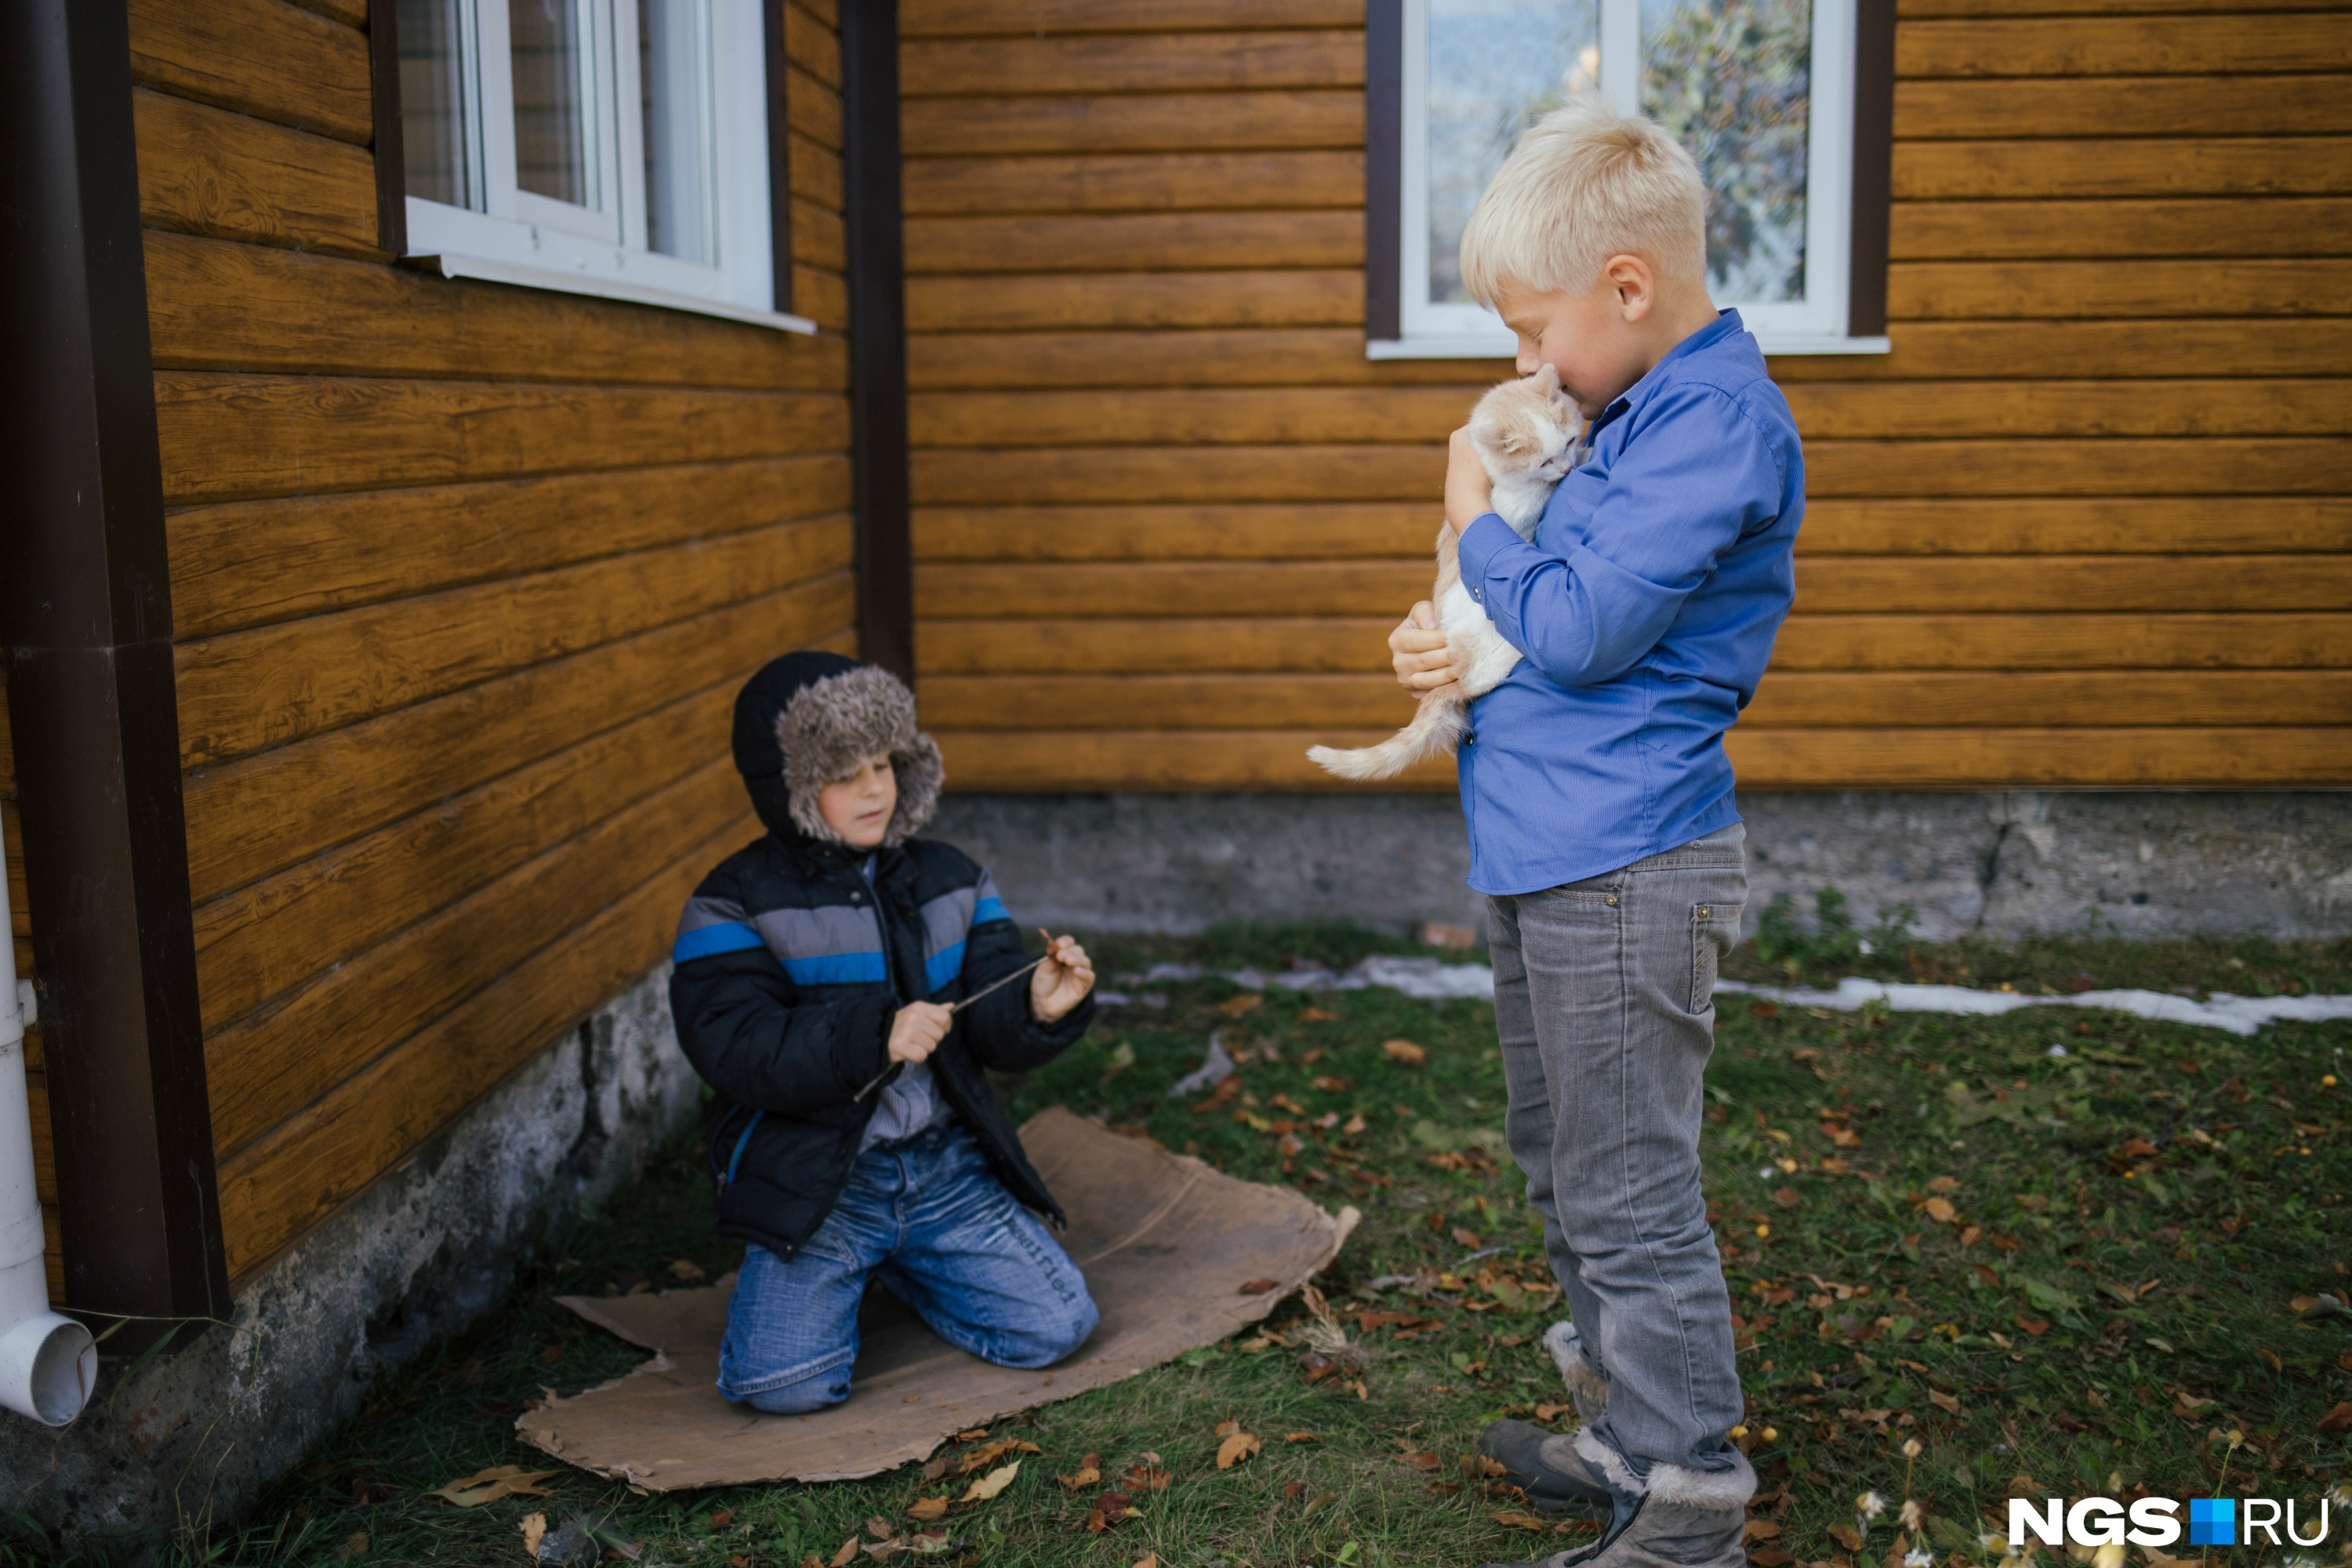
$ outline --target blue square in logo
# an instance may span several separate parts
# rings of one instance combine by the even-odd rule
[[[2235,1499],[2190,1499],[2188,1544],[2206,1546],[2235,1546]]]

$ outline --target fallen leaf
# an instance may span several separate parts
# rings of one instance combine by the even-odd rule
[[[547,1521],[544,1513],[534,1512],[524,1517],[520,1527],[527,1557],[537,1562],[540,1544],[547,1531]]]
[[[937,1497],[918,1499],[908,1510],[908,1514],[915,1519],[927,1521],[938,1520],[945,1516],[950,1505],[949,1499],[943,1495]]]
[[[1752,1550],[1748,1554],[1749,1561],[1759,1568],[1782,1568],[1797,1560],[1791,1554],[1777,1547],[1766,1546]]]
[[[668,1264],[668,1269],[673,1276],[683,1281],[691,1282],[704,1280],[707,1277],[706,1271],[689,1260],[681,1258],[673,1260]]]
[[[484,1469],[468,1478],[451,1481],[423,1495],[439,1497],[461,1508],[476,1507],[512,1495],[545,1496],[552,1494],[536,1483],[562,1473],[560,1469],[529,1473],[512,1465]]]
[[[2051,1325],[2047,1321],[2028,1319],[2021,1316],[2016,1319],[2017,1326],[2031,1336],[2039,1337],[2047,1333]]]
[[[1318,1006],[1309,1005],[1296,1015],[1297,1021],[1303,1023],[1317,1023],[1336,1021],[1339,1016]]]
[[[1930,1390],[1929,1394],[1930,1401],[1938,1407],[1951,1414],[1958,1414],[1960,1409],[1960,1403],[1956,1396],[1938,1391]]]
[[[1505,1510],[1493,1515],[1496,1522],[1517,1528],[1540,1531],[1549,1530],[1552,1521],[1531,1513],[1517,1510]]]
[[[730,1509],[715,1511],[708,1519],[708,1528],[713,1531],[722,1530],[731,1524],[735,1516],[734,1510]]]
[[[1079,1490],[1098,1484],[1101,1479],[1098,1454],[1089,1452],[1083,1458],[1076,1474],[1055,1478],[1059,1484],[1071,1490]]]
[[[1383,1042],[1381,1049],[1390,1057],[1404,1066],[1416,1068],[1425,1064],[1428,1056],[1425,1048],[1410,1039],[1392,1038]]]
[[[1539,1422],[1549,1422],[1565,1414],[1571,1413],[1574,1407],[1571,1403],[1538,1403],[1534,1413]]]
[[[2283,1367],[2279,1358],[2272,1352],[2266,1348],[2258,1347],[2257,1353],[2274,1373],[2283,1372]]]
[[[1159,1568],[1159,1561],[1155,1553],[1150,1553],[1131,1566],[1134,1568]]]
[[[339,1560],[349,1561],[365,1554],[370,1548],[370,1537],[367,1532],[358,1531],[348,1536],[343,1545],[338,1549],[336,1555]]]
[[[1284,1434],[1284,1440],[1287,1443],[1317,1442],[1321,1440],[1318,1435],[1312,1432],[1299,1431]]]
[[[828,1568],[846,1568],[857,1554],[860,1543],[859,1534],[852,1533],[845,1542],[829,1563]]]
[[[2317,1429],[2323,1431],[2336,1431],[2352,1428],[2352,1402],[2337,1401],[2317,1423]]]
[[[1457,1226],[1453,1228],[1451,1234],[1454,1240],[1465,1247],[1475,1251],[1481,1249],[1484,1243],[1477,1234],[1465,1228]]]
[[[1272,1290],[1277,1286],[1278,1281],[1272,1278],[1262,1277],[1246,1282],[1240,1286],[1237,1293],[1244,1295],[1261,1295]]]
[[[983,1501],[995,1498],[1016,1478],[1023,1461],[1016,1458],[1011,1463],[990,1472],[981,1479],[972,1482],[962,1498],[957,1500],[962,1502]]]
[[[1119,1481],[1131,1491],[1159,1491],[1167,1489],[1172,1481],[1172,1472],[1152,1465],[1139,1463],[1131,1467],[1121,1475]]]
[[[1237,1016],[1255,1010],[1265,1000],[1262,993],[1250,992],[1238,994],[1226,999],[1218,1005],[1218,1011],[1230,1016]]]
[[[1435,1452],[1423,1451],[1407,1454],[1404,1458],[1405,1462],[1416,1468],[1433,1470],[1441,1468],[1443,1461]]]
[[[1950,1193],[1958,1190],[1960,1184],[1957,1178],[1946,1174],[1931,1178],[1926,1184],[1929,1193]]]
[[[1302,1510],[1302,1517],[1309,1516],[1322,1509],[1338,1501],[1337,1493],[1324,1492],[1308,1500]]]
[[[1745,1522],[1745,1539],[1748,1541],[1770,1540],[1781,1535],[1783,1527],[1776,1521],[1751,1518]]]
[[[1798,1205],[1801,1201],[1801,1195],[1794,1187],[1784,1187],[1770,1194],[1773,1201],[1779,1206],[1790,1207]]]
[[[1244,1431],[1236,1430],[1224,1437],[1217,1453],[1216,1465],[1219,1469],[1227,1469],[1260,1451],[1262,1446],[1259,1438]]]
[[[897,1532],[895,1527],[887,1521],[877,1516],[869,1519],[866,1522],[865,1528],[866,1532],[884,1541],[891,1539]]]
[[[1947,1224],[1952,1223],[1958,1215],[1954,1207],[1948,1200],[1939,1196],[1927,1199],[1924,1206],[1929,1217],[1938,1223]]]

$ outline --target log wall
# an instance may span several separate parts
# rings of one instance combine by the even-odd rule
[[[1747,788],[2326,784],[2352,770],[2352,20],[2338,5],[2228,5],[2219,0],[1902,0],[1898,26],[1889,354],[1775,360],[1807,443],[1811,504],[1799,544],[1799,598],[1759,698],[1727,743]],[[1372,740],[1410,712],[1386,672],[1385,632],[1427,588],[1447,432],[1507,364],[1363,358],[1363,13],[1360,0],[1167,0],[1110,8],[1066,0],[903,0],[919,668],[926,712],[961,789],[1328,788],[1304,747]]]
[[[801,645],[849,646],[852,599],[837,47],[829,0],[790,0],[793,306],[824,329],[814,339],[676,311],[431,276],[396,267],[379,247],[363,1],[131,0],[138,153],[172,564],[191,873],[223,1216],[232,1275],[247,1276],[414,1150],[545,1043],[662,958],[682,900],[709,866],[758,830],[728,756],[733,690],[765,658]]]

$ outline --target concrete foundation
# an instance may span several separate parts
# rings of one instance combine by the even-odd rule
[[[155,1359],[126,1380],[121,1362],[104,1365],[98,1394],[77,1423],[58,1433],[0,1414],[0,1514],[29,1517],[70,1547],[96,1540],[125,1542],[124,1562],[151,1560],[174,1534],[197,1540],[215,1522],[240,1520],[255,1497],[356,1409],[373,1379],[503,1303],[518,1264],[531,1257],[564,1213],[635,1180],[646,1154],[694,1118],[698,1084],[677,1048],[668,1012],[666,964],[545,1047],[455,1123],[246,1285],[236,1297],[235,1329],[216,1328],[178,1352]]]
[[[1754,910],[1785,889],[1808,910],[1816,888],[1837,887],[1864,926],[1898,903],[1912,905],[1923,937],[2100,930],[2133,936],[2252,932],[2305,938],[2352,933],[2352,792],[2150,792],[1744,794]],[[1186,932],[1220,921],[1348,921],[1400,930],[1424,921],[1480,925],[1480,900],[1465,887],[1468,857],[1457,803],[1450,795],[950,795],[930,830],[989,865],[1019,919],[1086,930]]]

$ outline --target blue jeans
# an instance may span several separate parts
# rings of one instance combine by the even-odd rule
[[[1081,1274],[1036,1216],[1020,1205],[992,1173],[970,1132],[950,1121],[901,1142],[877,1144],[860,1154],[836,1206],[794,1258],[788,1260],[758,1245],[750,1246],[730,1307],[717,1385],[723,1395],[770,1414],[804,1414],[846,1400],[859,1342],[856,1314],[871,1274],[951,1344],[1001,1366],[1045,1367],[1076,1350],[1099,1319]]]
[[[1535,893],[1487,900],[1497,1026],[1509,1102],[1505,1123],[1510,1150],[1528,1178],[1528,1198],[1543,1218],[1551,1268],[1563,1287],[1588,1367],[1610,1383],[1608,1412],[1591,1430],[1644,1476],[1658,1461],[1706,1471],[1734,1463],[1723,1435],[1743,1414],[1727,1293],[1699,1181],[1704,1071],[1712,1048],[1717,965],[1738,941],[1747,896],[1743,825],[1737,824],[1610,873]]]

